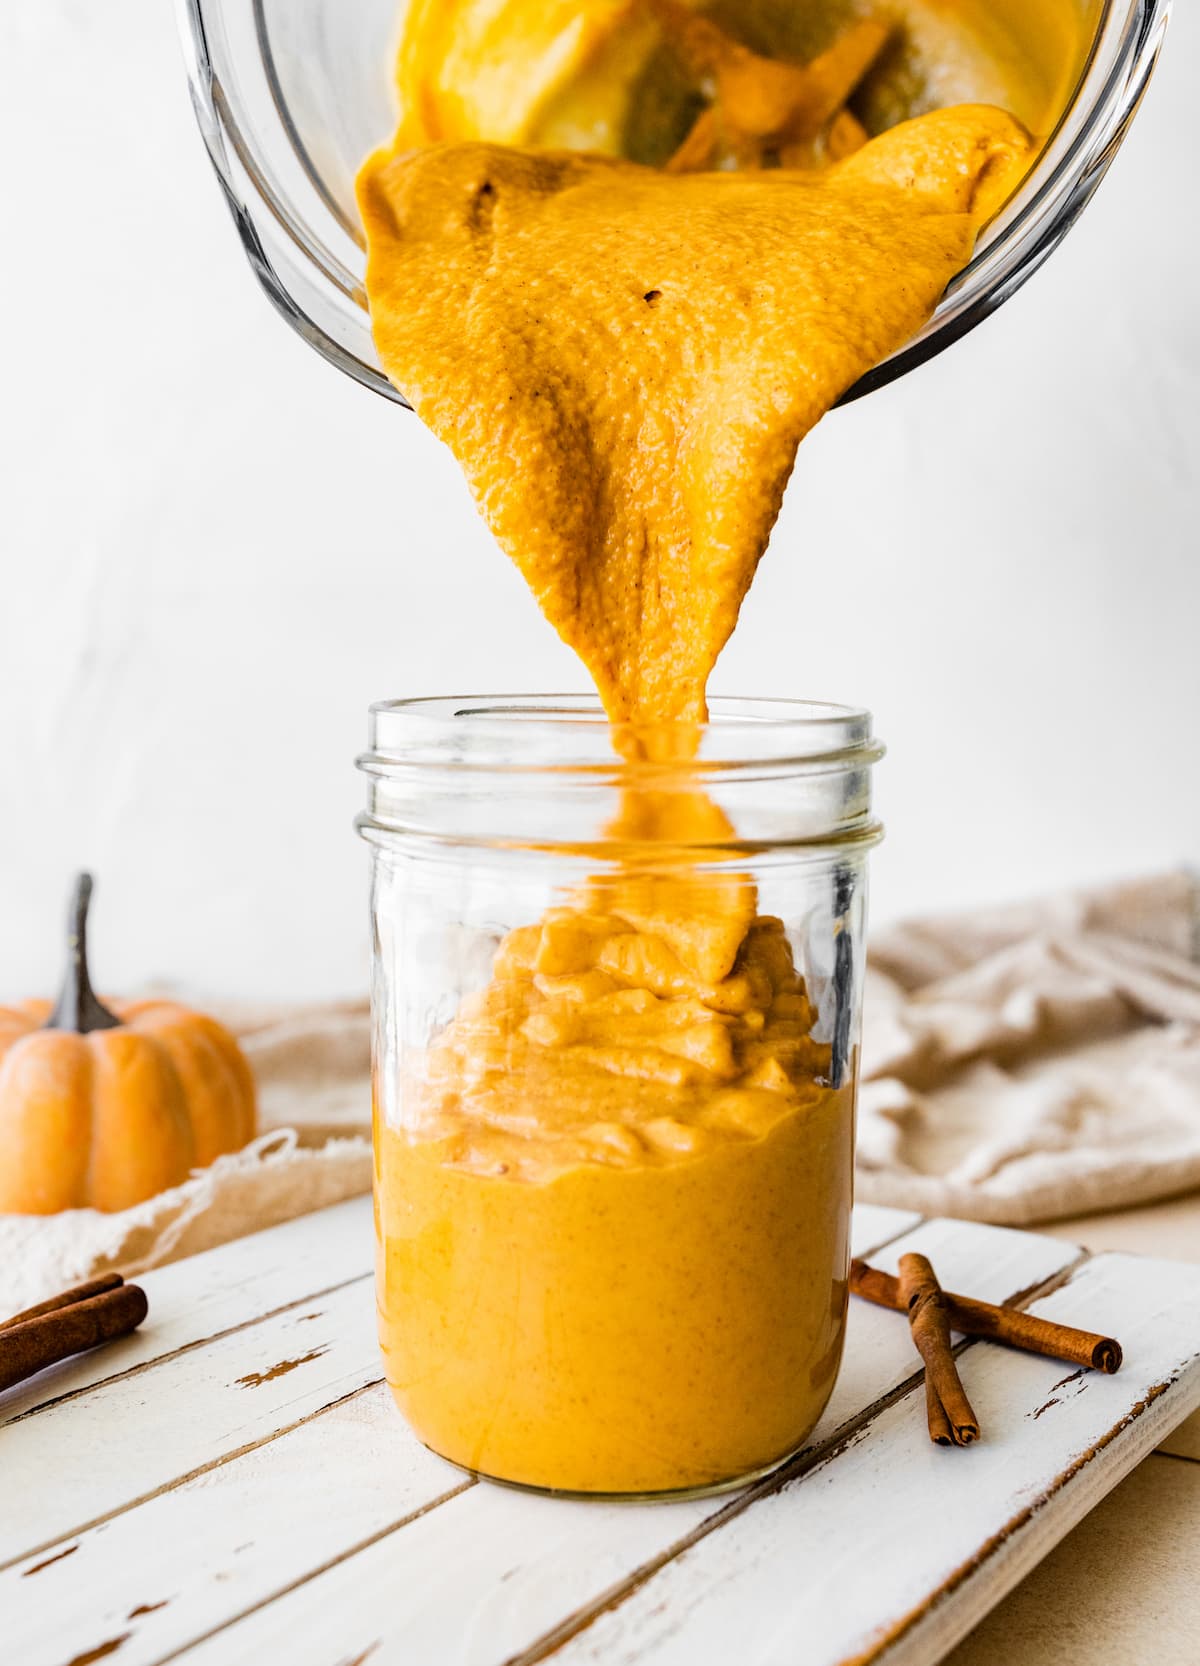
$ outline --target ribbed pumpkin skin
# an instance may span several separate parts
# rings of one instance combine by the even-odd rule
[[[84,1034],[42,1028],[51,1012],[50,1002],[31,1001],[0,1010],[0,1212],[46,1214],[84,1206],[106,1211],[122,1210],[180,1182],[221,1154],[240,1149],[256,1132],[256,1094],[250,1068],[234,1037],[212,1018],[167,1001],[108,1002],[121,1025]]]

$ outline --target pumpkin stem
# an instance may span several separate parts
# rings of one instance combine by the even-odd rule
[[[44,1028],[70,1031],[79,1034],[118,1027],[121,1021],[98,1000],[91,986],[87,962],[86,927],[93,886],[92,876],[85,872],[77,876],[69,920],[68,959],[65,977],[57,1003]]]

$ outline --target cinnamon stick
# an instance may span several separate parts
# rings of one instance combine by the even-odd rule
[[[24,1318],[0,1330],[0,1392],[11,1387],[42,1370],[80,1352],[131,1333],[146,1316],[148,1305],[144,1292],[138,1285],[122,1285],[30,1318]]]
[[[925,1388],[927,1421],[931,1440],[935,1443],[947,1447],[956,1444],[947,1414],[930,1375],[927,1370],[925,1378]]]
[[[1112,1374],[1120,1368],[1124,1356],[1118,1340],[1050,1321],[1011,1307],[999,1306],[951,1292],[943,1292],[952,1331],[987,1339],[1030,1352]],[[851,1292],[873,1303],[898,1311],[905,1311],[898,1279],[857,1259],[851,1265],[850,1284]]]
[[[77,1303],[121,1286],[124,1281],[120,1274],[113,1273],[85,1282],[14,1315],[0,1322],[0,1331]]]
[[[961,1383],[950,1342],[950,1324],[945,1298],[929,1260],[921,1254],[909,1253],[900,1257],[899,1290],[908,1314],[913,1340],[925,1363],[927,1414],[931,1441],[941,1444],[969,1445],[979,1438],[979,1424]]]

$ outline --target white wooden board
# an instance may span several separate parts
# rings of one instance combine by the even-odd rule
[[[962,1372],[986,1432],[977,1448],[944,1452],[927,1441],[918,1361],[901,1318],[855,1301],[839,1385],[809,1447],[779,1475],[734,1498],[642,1507],[549,1500],[475,1482],[424,1450],[403,1425],[382,1384],[372,1328],[370,1206],[358,1201],[146,1276],[152,1319],[138,1339],[60,1368],[0,1400],[0,1611],[5,1617],[5,1660],[40,1666],[112,1659],[119,1666],[152,1666],[178,1657],[195,1666],[287,1659],[290,1666],[496,1666],[532,1662],[835,1666],[853,1660],[924,1666],[937,1659],[1200,1399],[1200,1268],[1086,1253],[1046,1237],[865,1207],[855,1212],[854,1250],[891,1269],[906,1248],[925,1249],[947,1285],[999,1300],[1047,1287],[1035,1310],[1121,1336],[1127,1365],[1112,1379],[975,1342],[962,1351]]]
[[[148,1275],[156,1299],[149,1320],[131,1337],[44,1373],[0,1397],[0,1427],[37,1407],[213,1338],[294,1304],[370,1275],[369,1259],[364,1260],[363,1241],[372,1231],[372,1202],[364,1196],[321,1211],[321,1230],[313,1233],[308,1216],[174,1264]],[[880,1210],[881,1218],[901,1212]]]

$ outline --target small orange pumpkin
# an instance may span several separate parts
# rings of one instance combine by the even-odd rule
[[[83,873],[75,886],[67,973],[58,1004],[33,1000],[0,1010],[0,1212],[44,1214],[80,1207],[119,1211],[179,1183],[223,1153],[241,1148],[256,1132],[256,1096],[252,1072],[234,1037],[216,1020],[170,1001],[100,1002],[92,990],[87,966],[86,929],[93,880]]]

